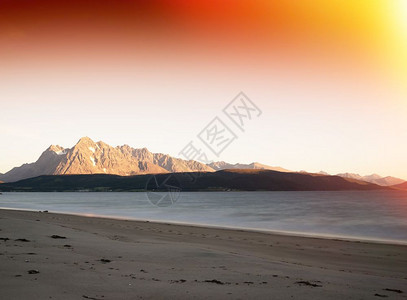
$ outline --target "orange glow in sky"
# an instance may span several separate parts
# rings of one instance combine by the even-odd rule
[[[4,173],[14,166],[34,160],[51,142],[69,146],[84,134],[114,144],[129,144],[175,155],[186,142],[239,91],[243,90],[263,109],[264,115],[236,148],[231,149],[220,159],[233,162],[259,161],[296,170],[339,172],[377,173],[407,178],[407,120],[407,0],[331,0],[276,1],[256,0],[205,0],[99,1],[8,0],[0,2],[0,94],[3,114],[0,120],[0,140],[7,145],[0,150],[0,172]],[[164,132],[161,124],[173,132],[170,136]],[[29,146],[33,153],[24,150]]]

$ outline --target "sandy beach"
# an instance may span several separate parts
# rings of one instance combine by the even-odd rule
[[[39,212],[0,210],[0,299],[374,299],[378,298],[407,299],[407,246],[281,235],[276,234],[137,221],[120,220]]]

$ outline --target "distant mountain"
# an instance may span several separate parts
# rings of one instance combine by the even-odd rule
[[[76,145],[72,148],[66,148],[56,145],[52,145],[44,151],[36,162],[17,167],[0,176],[0,180],[7,182],[11,182],[42,175],[92,174],[103,173],[108,174],[125,175],[177,172],[187,172],[206,171],[210,172],[215,170],[202,163],[190,160],[188,161],[171,157],[165,154],[149,152],[146,148],[138,149],[132,148],[128,145],[113,147],[103,142],[93,142],[88,136],[80,139]]]
[[[316,174],[325,175],[330,175],[330,174],[324,171],[320,171]]]
[[[393,188],[403,190],[407,190],[407,182],[405,182],[403,183],[391,186]]]
[[[101,174],[89,175],[72,175],[42,176],[11,183],[4,183],[0,185],[0,191],[40,191],[44,192],[55,191],[143,191],[147,190],[166,191],[168,186],[171,190],[196,191],[228,191],[235,190],[252,191],[256,190],[261,191],[331,191],[354,190],[376,190],[391,189],[362,181],[335,176],[329,176],[310,174],[280,172],[268,170],[247,170],[225,170],[213,172],[161,174],[154,175],[156,180],[151,180],[153,175],[122,176]],[[155,182],[164,184],[157,186]]]
[[[279,167],[274,167],[258,163],[259,162],[254,162],[250,164],[241,164],[239,163],[235,164],[231,164],[223,161],[218,161],[220,162],[213,162],[207,165],[211,168],[217,171],[219,170],[232,169],[252,169],[267,170],[271,170],[281,172],[292,172],[292,171]]]
[[[343,174],[338,174],[336,175],[342,177],[346,178],[350,178],[368,182],[376,184],[383,186],[390,186],[403,183],[405,180],[389,176],[385,177],[383,177],[377,174],[368,175],[366,176],[362,176],[358,174],[352,173],[341,173]]]
[[[406,182],[406,181],[402,179],[389,176],[370,182],[375,183],[379,185],[386,186],[391,186],[396,184],[400,184]]]

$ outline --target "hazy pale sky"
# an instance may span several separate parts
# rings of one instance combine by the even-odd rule
[[[133,1],[99,1],[98,6],[86,1],[40,1],[1,2],[0,10],[0,172],[4,173],[15,166],[34,161],[51,143],[71,148],[82,135],[114,145],[128,144],[133,147],[147,147],[150,151],[167,153],[174,156],[192,139],[205,151],[205,145],[198,143],[197,134],[216,116],[222,118],[238,137],[219,157],[210,154],[209,159],[246,163],[256,161],[293,170],[324,171],[333,174],[343,172],[390,175],[407,179],[407,79],[407,8],[402,1],[359,1],[358,5],[350,1],[305,1],[294,5],[292,1],[210,1],[153,1],[149,4]],[[262,110],[262,115],[247,123],[242,133],[221,111],[241,90]]]

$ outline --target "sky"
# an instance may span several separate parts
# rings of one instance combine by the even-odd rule
[[[209,160],[248,163],[255,161],[292,170],[323,171],[333,174],[346,172],[389,175],[407,179],[407,0],[336,0],[328,1],[202,0],[100,1],[0,0],[0,172],[4,173],[16,166],[33,161],[52,143],[71,148],[83,135],[115,146],[126,144],[136,148],[147,147],[150,151],[166,153],[182,158],[180,151],[191,141],[207,155]],[[218,156],[210,151],[197,136],[217,116],[237,137]],[[262,112],[246,122],[242,132],[222,111],[242,91]]]

